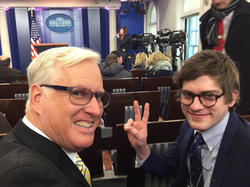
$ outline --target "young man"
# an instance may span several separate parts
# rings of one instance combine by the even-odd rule
[[[144,114],[141,120],[137,101],[134,102],[135,112],[135,122],[131,118],[123,128],[128,132],[128,137],[137,154],[135,165],[145,171],[160,177],[175,176],[172,187],[197,186],[235,187],[236,186],[247,187],[250,183],[249,172],[250,174],[250,123],[234,112],[239,101],[239,94],[240,87],[239,74],[236,65],[228,56],[213,50],[205,50],[198,53],[186,61],[180,70],[174,75],[173,80],[179,85],[180,89],[178,95],[178,99],[181,103],[181,107],[186,119],[179,132],[179,135],[171,147],[162,156],[151,150],[147,144],[147,124],[149,113],[149,105],[145,104]],[[194,160],[194,155],[200,151],[200,160]],[[204,143],[196,146],[197,152],[193,151],[193,146],[200,142]],[[193,165],[200,162],[200,167],[194,168]]]
[[[238,66],[241,77],[241,100],[240,104],[237,108],[237,113],[244,115],[249,114],[250,102],[250,86],[249,88],[250,76],[249,72],[250,70],[250,62],[249,64],[250,55],[249,50],[250,52],[250,39],[249,35],[250,31],[250,4],[245,0],[212,0],[212,5],[210,9],[200,18],[200,37],[202,45],[202,49],[214,49],[228,54],[233,60],[238,62]]]
[[[110,98],[110,94],[103,91],[102,78],[97,63],[101,61],[99,54],[90,50],[73,47],[62,47],[48,50],[40,54],[29,66],[27,70],[29,89],[29,98],[26,105],[26,114],[11,131],[0,141],[0,186],[19,186],[23,187],[34,186],[88,187],[91,186],[90,176],[84,177],[76,165],[77,157],[75,153],[85,148],[89,147],[93,143],[95,130],[103,114],[103,109],[108,105]],[[88,168],[86,172],[88,175]]]

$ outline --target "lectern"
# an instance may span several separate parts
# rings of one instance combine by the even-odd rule
[[[35,44],[33,45],[36,49],[38,53],[38,54],[46,50],[51,48],[58,47],[68,46],[68,44],[66,43],[43,43],[39,44]]]

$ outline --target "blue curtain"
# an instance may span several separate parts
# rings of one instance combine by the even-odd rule
[[[20,60],[19,53],[18,43],[17,36],[16,22],[15,17],[15,13],[14,8],[10,8],[10,9],[6,11],[7,22],[9,35],[10,40],[11,56],[12,64],[13,68],[20,70],[21,70]]]

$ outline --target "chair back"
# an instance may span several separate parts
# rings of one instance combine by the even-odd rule
[[[145,77],[143,78],[144,84],[144,89],[145,91],[156,90],[159,88],[157,87],[162,87],[169,86],[171,90],[178,90],[178,86],[177,85],[173,83],[172,77]]]
[[[149,121],[156,121],[160,118],[159,117],[160,99],[161,93],[160,91],[144,91],[140,92],[134,92],[116,93],[112,93],[111,101],[110,102],[107,108],[105,108],[104,113],[104,118],[105,126],[110,127],[114,128],[113,129],[112,137],[106,139],[107,149],[111,150],[116,148],[116,124],[123,123],[124,123],[125,119],[125,106],[133,106],[134,99],[135,100],[137,100],[142,107],[142,111],[143,111],[145,103],[149,103],[150,105],[150,112]]]
[[[158,90],[162,91],[161,92],[161,97],[160,110],[160,114],[163,119],[166,120],[167,118],[169,106],[169,102],[170,88],[169,86],[165,86],[163,87],[158,87]]]
[[[134,107],[135,106],[125,106],[125,118],[124,123],[126,123],[130,118],[134,120],[135,120]],[[139,105],[139,109],[141,114],[141,118],[143,113],[142,109],[142,105]]]
[[[26,83],[10,83],[6,84],[0,84],[0,99],[4,99],[15,98],[15,94],[18,93],[28,93],[28,84]]]
[[[112,93],[113,91],[113,89],[125,89],[127,93],[128,92],[133,92],[138,91],[139,85],[139,78],[137,77],[135,78],[128,78],[112,79],[104,79],[103,82],[103,86],[104,90],[109,92]]]
[[[13,128],[17,123],[25,114],[26,99],[22,98],[18,99],[0,99],[0,111],[4,114],[5,114],[6,119],[7,119],[12,127]]]
[[[133,77],[138,77],[139,79],[139,85],[141,81],[141,78],[145,76],[146,74],[146,70],[133,70],[133,69],[129,72],[131,72]]]
[[[176,93],[179,91],[177,90],[171,90],[170,92],[169,101],[169,105],[167,115],[167,120],[184,119],[185,119],[185,117],[181,109],[181,105],[180,102],[178,102],[176,98]]]
[[[14,75],[2,75],[3,78],[6,83],[12,83],[14,79],[13,76]]]
[[[250,122],[250,115],[242,115],[242,117],[246,120]]]
[[[18,75],[17,78],[18,78],[18,82],[25,82],[23,83],[28,82],[28,80],[27,75]]]

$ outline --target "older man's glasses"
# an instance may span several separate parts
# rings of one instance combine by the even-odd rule
[[[187,91],[180,91],[178,92],[177,92],[176,96],[181,103],[186,106],[190,106],[194,101],[194,98],[197,97],[198,97],[200,102],[203,106],[208,108],[213,107],[216,103],[218,98],[219,98],[225,94],[223,93],[219,95],[216,95],[209,92],[204,92],[200,94],[195,94],[191,92]]]
[[[109,92],[93,92],[90,90],[83,87],[69,87],[54,85],[46,85],[44,84],[40,86],[52,88],[58,90],[67,91],[69,94],[69,100],[72,104],[79,105],[87,105],[91,100],[95,95],[95,97],[100,107],[103,108],[107,107],[110,101],[111,95]]]

